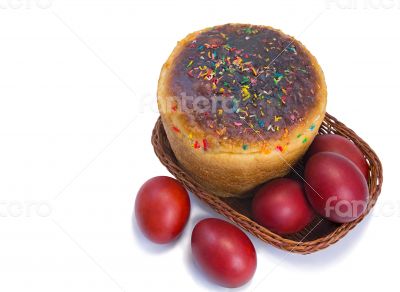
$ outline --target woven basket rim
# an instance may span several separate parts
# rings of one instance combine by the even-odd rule
[[[283,237],[258,224],[248,217],[238,212],[230,206],[219,197],[205,190],[201,185],[194,181],[191,177],[185,170],[181,168],[171,150],[160,118],[159,117],[152,132],[152,145],[157,156],[165,167],[189,190],[195,195],[212,207],[213,209],[263,241],[281,249],[291,252],[306,254],[318,251],[327,247],[338,241],[342,238],[359,223],[361,222],[374,206],[380,194],[383,180],[383,172],[381,163],[377,155],[368,144],[353,131],[330,114],[326,113],[325,118],[319,130],[319,134],[335,133],[345,137],[354,142],[360,149],[363,153],[368,164],[370,172],[368,181],[369,191],[369,199],[366,211],[356,220],[352,222],[342,224],[332,232],[326,235],[316,239],[308,241],[299,241]]]

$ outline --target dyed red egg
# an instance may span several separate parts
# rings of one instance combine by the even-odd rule
[[[137,223],[140,229],[147,238],[156,243],[167,243],[172,241],[179,236],[187,222],[190,212],[190,200],[186,189],[176,180],[170,177],[160,176],[151,179],[144,183],[137,195],[135,203],[135,215]]]
[[[255,273],[257,262],[255,249],[251,241],[240,229],[225,221],[214,218],[208,218],[197,223],[193,230],[191,240],[191,248],[193,257],[195,262],[204,273],[215,282],[222,286],[232,288],[241,286],[250,280]]]
[[[252,215],[255,221],[273,231],[280,234],[288,234],[298,232],[311,222],[313,215],[312,209],[306,199],[302,185],[298,181],[286,178],[280,178],[266,183],[256,194],[252,202]]]
[[[344,156],[353,162],[359,169],[366,179],[368,179],[369,173],[369,167],[366,161],[362,152],[354,143],[342,136],[333,134],[328,134],[324,135],[317,135],[314,140],[309,149],[305,157],[310,157],[315,154],[321,152],[333,152]]]
[[[332,221],[340,223],[349,222],[358,218],[366,210],[369,195],[367,183],[359,169],[348,159],[338,154],[330,152],[321,152],[312,156],[308,161],[305,168],[305,178],[306,182],[305,187],[306,193],[311,204],[318,214]]]

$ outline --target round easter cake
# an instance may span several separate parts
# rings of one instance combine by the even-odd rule
[[[163,125],[174,154],[181,165],[197,181],[210,191],[220,196],[232,196],[241,197],[249,195],[251,189],[268,180],[286,175],[297,161],[302,157],[317,133],[318,129],[324,118],[327,99],[326,86],[323,73],[316,59],[300,42],[276,29],[270,27],[240,24],[227,24],[209,28],[192,33],[179,42],[162,68],[158,85],[158,104]]]

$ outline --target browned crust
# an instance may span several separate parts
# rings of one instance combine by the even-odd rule
[[[239,139],[223,140],[211,135],[207,135],[201,128],[190,126],[186,121],[184,113],[170,112],[170,106],[174,98],[169,95],[170,69],[183,49],[201,33],[211,28],[207,28],[190,34],[179,42],[162,68],[158,84],[158,104],[163,124],[172,148],[178,160],[186,170],[190,172],[195,179],[221,196],[245,196],[248,191],[265,181],[288,174],[291,166],[303,155],[314,138],[325,114],[327,91],[323,72],[316,59],[300,42],[296,41],[296,45],[300,46],[307,54],[310,59],[318,80],[315,105],[304,118],[303,120],[291,128],[287,136],[279,139],[270,139],[249,143],[249,150],[242,149],[243,142]],[[191,140],[201,140],[205,138],[214,146],[207,151],[194,149]],[[281,152],[276,150],[276,146],[283,146],[285,151]],[[284,34],[280,31],[264,25],[265,28]],[[172,130],[173,126],[179,128],[179,133]],[[315,124],[315,130],[309,130],[311,124]],[[302,133],[302,138],[296,137]],[[188,135],[193,139],[187,139]],[[303,143],[305,137],[307,141]]]

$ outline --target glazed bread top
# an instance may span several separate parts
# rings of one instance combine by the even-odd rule
[[[182,131],[187,134],[193,132],[198,136],[208,137],[209,140],[222,140],[228,143],[238,144],[243,148],[252,143],[257,143],[261,140],[279,140],[288,135],[292,129],[303,122],[308,114],[314,112],[320,102],[324,103],[321,108],[325,109],[326,96],[325,83],[322,72],[315,59],[301,43],[277,30],[268,27],[239,24],[227,24],[206,29],[190,35],[180,42],[164,66],[159,85],[159,95],[168,96],[170,102],[163,105],[168,113],[178,115],[177,124],[174,130],[178,133]]]

